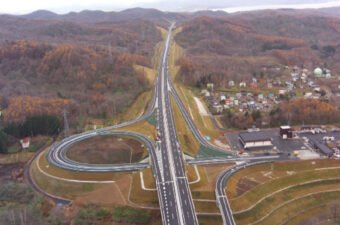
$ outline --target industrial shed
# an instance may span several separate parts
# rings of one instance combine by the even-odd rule
[[[248,132],[240,133],[239,135],[239,139],[240,141],[243,145],[244,149],[257,148],[261,147],[265,147],[272,146],[272,141],[270,136],[264,132],[258,131],[256,132]]]
[[[326,145],[321,142],[315,141],[314,143],[314,147],[320,150],[320,152],[321,152],[329,157],[331,157],[334,153],[335,152]]]

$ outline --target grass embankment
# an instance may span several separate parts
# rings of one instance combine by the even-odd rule
[[[50,164],[49,163],[46,158],[46,152],[43,152],[41,156],[36,159],[33,163],[34,164],[38,163],[41,170],[42,170],[48,174],[54,176],[67,179],[83,180],[94,181],[99,181],[116,180],[120,176],[125,174],[127,173],[109,172],[105,173],[101,173],[93,172],[94,173],[86,172],[77,172],[61,169]]]
[[[334,202],[327,205],[328,204],[321,204],[307,208],[306,208],[299,210],[294,214],[290,213],[290,217],[286,219],[285,225],[294,225],[302,223],[303,221],[310,220],[308,221],[313,220],[313,217],[317,215],[325,214],[329,217],[334,219],[334,210],[338,202],[335,200]],[[327,222],[321,224],[325,225],[334,225],[339,224],[339,220],[338,218],[338,223],[332,222]]]
[[[32,166],[32,173],[38,186],[44,191],[53,195],[75,200],[75,204],[92,203],[109,206],[112,205],[120,204],[125,204],[125,201],[121,195],[121,190],[118,190],[117,184],[113,183],[106,184],[84,183],[79,183],[71,182],[55,179],[45,175],[39,171],[35,162]],[[118,173],[113,176],[118,180],[119,176],[125,176],[128,174],[118,174]],[[84,173],[81,177],[85,177]]]
[[[39,165],[42,170],[50,175],[66,179],[85,180],[93,181],[110,180],[115,181],[115,183],[106,184],[84,183],[78,183],[60,180],[47,176],[39,171],[36,165],[36,160],[32,165],[32,173],[36,180],[40,188],[48,193],[67,198],[74,199],[78,204],[89,203],[94,203],[107,206],[117,205],[129,205],[132,201],[133,206],[153,206],[157,206],[158,202],[157,191],[148,191],[142,190],[139,172],[120,172],[96,173],[74,172],[60,169],[48,164],[44,153],[40,158]],[[146,188],[155,188],[155,183],[152,174],[151,169],[142,170],[144,177],[144,183]],[[131,202],[127,201],[130,197]]]
[[[156,45],[155,50],[154,56],[152,62],[153,60],[153,68],[157,71],[158,68],[161,55],[164,45],[166,37],[168,33],[169,32],[165,29],[159,26],[157,26],[157,29],[159,29],[161,33],[162,37],[163,40]]]
[[[154,189],[156,188],[156,185],[155,180],[153,176],[152,170],[151,168],[147,168],[147,169],[142,170],[139,172],[143,174],[143,177],[145,188]]]
[[[122,123],[122,122],[131,121],[131,120],[136,119],[143,115],[148,109],[150,101],[152,97],[152,90],[147,90],[149,91],[144,92],[138,96],[136,100],[131,105],[128,109],[117,118],[117,122]]]
[[[219,138],[223,142],[225,138],[221,132],[215,129],[209,116],[201,115],[198,108],[197,104],[194,99],[195,94],[193,93],[198,91],[197,90],[187,87],[177,82],[176,78],[180,68],[177,64],[177,61],[181,59],[184,54],[184,50],[173,40],[172,45],[170,50],[169,69],[176,91],[180,97],[183,102],[186,109],[189,114],[197,127],[204,136],[208,136],[211,138],[210,142],[214,144],[214,140]],[[173,32],[173,37],[178,33],[182,31],[180,27]]]
[[[299,211],[301,211],[304,209],[312,208],[317,205],[326,205],[331,203],[335,201],[335,199],[340,199],[340,191],[338,190],[339,191],[334,191],[314,194],[294,201],[277,209],[265,218],[262,220],[254,224],[268,225],[281,224],[281,221],[284,221],[292,215]]]
[[[332,190],[340,189],[340,179],[336,180],[332,180],[316,182],[311,183],[297,186],[287,189],[276,194],[262,201],[252,209],[240,214],[236,214],[235,217],[240,224],[245,224],[256,221],[266,216],[270,212],[274,210],[281,205],[294,199],[297,199],[310,194],[321,192],[326,192]]]
[[[198,216],[198,220],[200,225],[204,225],[219,224],[223,224],[223,221],[221,216]]]
[[[175,81],[176,83],[176,77],[180,68],[177,64],[177,61],[184,55],[184,51],[182,47],[177,44],[173,37],[182,31],[182,29],[183,28],[179,27],[172,32],[172,43],[170,51],[169,62],[169,69],[171,77],[174,83]]]
[[[191,156],[193,156],[197,155],[200,145],[197,141],[188,127],[181,113],[172,96],[171,95],[171,100],[174,117],[177,133],[183,152]]]
[[[313,198],[305,196],[321,192],[320,196],[328,196],[328,190],[340,190],[340,169],[337,160],[314,160],[294,162],[281,162],[254,166],[240,171],[234,174],[227,182],[227,193],[231,207],[234,213],[241,210],[248,210],[246,211],[234,214],[238,224],[249,224],[261,219],[270,214],[269,219],[271,216],[271,212],[287,219],[297,212],[293,209],[299,198]],[[286,211],[293,210],[285,214],[274,211],[283,204]],[[313,201],[314,206],[321,204],[328,204],[328,201],[318,203],[317,201]],[[280,224],[277,222],[271,224]],[[282,221],[281,219],[276,221]],[[291,200],[298,199],[295,201]]]
[[[186,165],[187,172],[187,176],[189,180],[189,186],[191,190],[194,201],[196,211],[204,213],[219,213],[219,210],[216,204],[215,199],[215,186],[216,180],[218,176],[222,171],[232,165],[230,164],[221,164],[217,165],[208,165],[196,166],[199,173],[200,181],[196,182],[198,177],[196,172],[194,166]],[[194,182],[191,185],[190,182]]]
[[[23,151],[22,152],[10,154],[0,154],[0,164],[10,164],[14,163],[25,162],[29,160],[34,154],[33,152]]]
[[[141,187],[141,183],[140,176],[139,172],[136,172],[132,174],[132,180],[130,196],[130,201],[131,201],[136,204],[143,206],[153,207],[157,207],[159,206],[158,199],[157,191],[143,190]],[[151,180],[147,178],[146,179],[144,178],[145,185],[151,186],[150,182]],[[144,170],[143,173],[144,175]],[[148,184],[145,183],[150,183]]]
[[[176,84],[176,88],[175,86],[177,92],[181,98],[188,112],[195,124],[203,135],[206,136],[210,136],[211,140],[210,142],[213,143],[215,139],[219,138],[222,134],[221,132],[215,129],[209,116],[204,116],[199,113],[199,110],[197,105],[194,99],[194,91],[180,84]]]
[[[116,129],[113,130],[118,131],[128,131],[138,133],[148,137],[152,140],[154,140],[154,138],[156,135],[156,127],[150,124],[149,122],[145,121],[140,121],[140,122],[124,127]]]

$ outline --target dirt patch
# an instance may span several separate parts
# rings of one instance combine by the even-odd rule
[[[97,188],[93,191],[89,193],[87,193],[77,197],[75,200],[75,204],[77,205],[90,204],[90,203],[103,205],[125,205],[126,203],[124,198],[121,194],[121,192],[118,187],[117,184],[113,183],[114,184],[103,184],[99,185],[102,187]]]
[[[206,116],[210,115],[207,111],[200,99],[196,97],[194,97],[194,99],[196,103],[199,110],[200,115]]]
[[[111,164],[128,163],[132,163],[140,161],[146,152],[145,148],[141,142],[126,136],[109,135],[107,136],[100,136],[88,139],[85,140],[74,145],[68,150],[66,154],[68,158],[75,161],[83,163],[98,164]]]
[[[237,196],[239,196],[251,189],[258,185],[259,183],[256,182],[247,178],[241,178],[237,184],[236,191],[237,189]]]
[[[12,163],[14,164],[10,164],[0,165],[0,184],[4,184],[8,182],[21,182],[23,181],[24,163]]]

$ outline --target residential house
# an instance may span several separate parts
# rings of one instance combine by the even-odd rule
[[[257,89],[255,88],[257,88],[257,83],[252,82],[251,84],[250,82],[250,87],[253,88]]]
[[[25,138],[20,140],[21,145],[23,149],[28,149],[30,145],[30,138],[28,137]]]
[[[304,97],[308,98],[312,97],[313,93],[312,95],[312,92],[309,92],[305,93]]]
[[[246,87],[246,82],[242,81],[241,83],[240,81],[239,87]]]
[[[221,95],[220,97],[220,101],[225,101],[226,100],[226,96],[225,95]]]
[[[267,83],[267,87],[270,88],[274,87],[272,86],[274,85],[270,82],[271,83]]]
[[[207,89],[212,91],[214,87],[214,84],[212,83],[207,83]]]
[[[235,84],[236,83],[232,80],[231,79],[228,83],[229,88],[230,87],[233,87]]]
[[[209,97],[210,96],[210,92],[208,90],[204,89],[201,91],[201,95],[202,93],[205,97]]]
[[[219,113],[223,112],[223,106],[218,104],[214,105],[213,104],[213,109],[215,113]]]
[[[280,91],[279,89],[279,94],[280,94],[284,95],[286,92],[286,90],[285,89],[281,89]]]
[[[263,94],[259,94],[258,96],[258,100],[263,100],[264,96]]]

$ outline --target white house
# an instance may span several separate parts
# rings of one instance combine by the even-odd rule
[[[232,80],[231,79],[228,83],[228,87],[229,86],[231,87],[235,85],[234,81]]]
[[[312,97],[313,93],[312,95],[312,92],[307,92],[307,94],[306,92],[304,96],[308,98],[311,97]]]
[[[282,89],[280,91],[279,89],[279,94],[285,94],[286,92],[286,90]]]
[[[214,84],[212,83],[207,83],[207,89],[209,90],[213,90],[214,86]]]
[[[209,97],[210,96],[210,92],[208,90],[204,89],[201,91],[201,95],[202,93],[205,97]]]
[[[267,83],[267,87],[270,88],[274,87],[273,86],[272,83]]]
[[[240,81],[239,87],[246,87],[246,82],[242,81],[241,83]]]
[[[29,148],[30,144],[30,138],[28,137],[25,138],[20,140],[20,142],[22,146],[23,149],[25,149]]]

